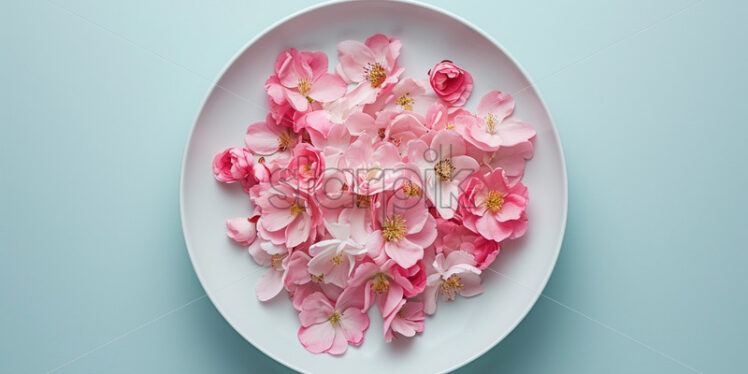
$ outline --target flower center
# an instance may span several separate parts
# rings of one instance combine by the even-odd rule
[[[282,262],[286,255],[282,254],[276,254],[271,256],[271,266],[275,268],[279,268],[282,266]]]
[[[380,139],[380,140],[384,140],[386,135],[386,130],[385,128],[381,128],[379,129],[378,130],[378,135]]]
[[[385,220],[382,225],[382,235],[385,240],[389,242],[398,241],[402,239],[405,235],[407,227],[406,225],[406,221],[399,213],[394,213],[393,215]]]
[[[447,158],[436,163],[434,169],[437,175],[441,181],[451,181],[453,173],[455,169],[451,161],[451,159]]]
[[[498,212],[502,208],[504,201],[502,194],[494,190],[490,190],[487,195],[483,203],[486,209],[493,213]]]
[[[339,265],[343,262],[343,258],[342,254],[338,254],[330,259],[330,262],[334,265]]]
[[[311,83],[309,79],[307,78],[300,78],[297,84],[297,87],[299,92],[302,96],[306,96],[310,90],[311,88]]]
[[[365,176],[366,180],[373,180],[378,178],[380,174],[381,170],[381,168],[379,162],[373,162],[367,170],[366,174]]]
[[[386,73],[383,67],[378,63],[369,63],[367,67],[366,67],[364,71],[367,79],[370,83],[372,88],[376,88],[380,86],[386,79]]]
[[[492,113],[488,113],[485,121],[486,123],[486,128],[487,132],[491,134],[495,134],[497,122],[495,117]]]
[[[297,202],[293,202],[289,208],[291,215],[296,215],[300,213],[305,211],[305,208],[302,206]]]
[[[366,208],[370,207],[371,202],[371,198],[370,196],[362,195],[358,195],[357,193],[356,198],[356,207],[361,208]]]
[[[337,323],[339,323],[341,319],[341,314],[336,311],[336,312],[333,313],[328,319],[333,326]]]
[[[310,273],[310,277],[312,282],[314,283],[318,283],[322,282],[324,278],[324,274],[316,275]]]
[[[457,274],[453,274],[445,280],[443,279],[440,286],[440,293],[446,296],[450,300],[454,300],[455,296],[458,292],[464,288],[461,278]]]
[[[389,291],[389,282],[385,274],[381,272],[377,272],[372,278],[373,282],[371,286],[372,291],[376,293],[381,293]]]
[[[422,192],[420,187],[414,183],[410,181],[406,181],[402,187],[404,193],[408,196],[414,197],[418,197],[422,196]]]
[[[414,100],[410,95],[409,93],[405,93],[397,99],[397,104],[403,107],[404,110],[412,111],[413,109]]]
[[[288,131],[284,131],[279,134],[278,139],[278,151],[285,151],[291,146],[292,140],[292,136]]]

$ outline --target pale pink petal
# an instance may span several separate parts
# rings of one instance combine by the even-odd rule
[[[480,284],[481,280],[480,276],[478,274],[470,273],[461,273],[460,276],[462,283],[464,287],[460,289],[459,294],[464,297],[470,297],[482,293],[483,289],[482,285]]]
[[[333,74],[325,73],[313,83],[308,95],[308,96],[317,101],[322,102],[331,102],[341,97],[346,93],[347,85],[341,78]]]
[[[348,308],[343,313],[340,321],[340,325],[342,328],[348,343],[355,345],[360,345],[363,341],[364,333],[368,328],[370,323],[368,315],[364,313],[359,309],[355,308]]]
[[[493,90],[484,95],[478,105],[476,113],[481,117],[485,117],[489,113],[496,117],[495,120],[499,122],[512,114],[515,104],[514,100],[511,95],[497,90]]]
[[[300,328],[298,334],[298,339],[309,352],[316,353],[322,353],[328,351],[331,347],[335,338],[335,328],[328,322],[324,322],[322,323]]]
[[[279,147],[278,138],[279,134],[271,130],[266,122],[255,122],[247,128],[245,139],[245,144],[249,150],[258,155],[269,155],[278,151]]]
[[[335,326],[334,329],[335,334],[333,342],[329,349],[326,353],[333,355],[341,355],[346,352],[348,345],[343,329],[339,326]]]
[[[393,259],[397,264],[405,268],[408,268],[416,264],[417,261],[423,258],[424,248],[417,245],[411,242],[406,238],[404,238],[398,241],[386,242],[384,246],[385,251],[389,257]]]
[[[276,296],[283,288],[283,271],[279,271],[274,268],[270,268],[259,279],[255,287],[257,298],[261,301],[266,301]]]
[[[377,300],[377,303],[381,313],[384,316],[388,315],[394,311],[398,306],[403,297],[403,291],[402,287],[394,283],[390,283],[389,289],[386,295],[380,295]]]
[[[535,137],[536,133],[535,129],[530,125],[524,122],[510,119],[498,126],[498,133],[502,140],[502,146],[512,146],[528,141],[534,137]]]

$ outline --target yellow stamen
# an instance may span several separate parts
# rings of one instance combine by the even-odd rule
[[[311,83],[309,79],[307,78],[300,78],[297,84],[297,87],[299,92],[302,96],[306,96],[309,91],[310,91],[311,87]]]
[[[300,213],[305,211],[305,208],[302,206],[297,202],[293,202],[289,208],[291,215],[296,215]]]
[[[405,93],[397,99],[397,104],[403,107],[404,110],[411,111],[413,110],[414,99],[411,97],[409,93]]]
[[[361,208],[366,208],[370,207],[371,202],[371,198],[370,196],[362,195],[356,195],[356,207]]]
[[[498,212],[502,208],[504,201],[502,194],[494,190],[490,190],[487,195],[483,203],[486,209],[493,213]]]
[[[398,213],[394,213],[393,215],[385,220],[382,225],[382,235],[385,240],[389,242],[401,240],[405,235],[407,227],[405,219]]]
[[[284,151],[288,149],[292,144],[293,139],[291,133],[288,131],[283,131],[278,137],[278,151]]]
[[[452,130],[455,129],[455,125],[451,123],[450,123],[446,125],[446,129]]]
[[[385,273],[377,272],[372,278],[373,282],[371,286],[372,291],[376,293],[381,293],[389,291],[389,282]]]
[[[451,159],[447,158],[436,163],[434,169],[437,175],[441,181],[451,181],[452,179],[453,173],[455,169],[451,161]]]
[[[441,280],[440,290],[440,294],[447,296],[448,300],[453,300],[458,292],[464,288],[461,278],[456,274],[454,274],[445,280]]]
[[[366,67],[364,71],[366,75],[366,79],[370,82],[372,88],[376,88],[380,86],[386,79],[386,73],[383,67],[378,63],[369,63],[367,67]]]
[[[341,314],[336,311],[328,319],[333,326],[341,320]]]
[[[420,197],[422,196],[422,192],[420,187],[414,183],[410,181],[406,181],[402,187],[403,191],[407,196],[416,197]]]
[[[317,275],[311,274],[310,275],[311,281],[314,283],[318,283],[322,282],[324,278],[324,274]]]
[[[279,268],[282,266],[282,262],[286,255],[276,254],[271,256],[271,266],[275,268]]]
[[[492,113],[488,113],[488,114],[486,118],[486,126],[487,132],[491,134],[495,134],[497,122],[495,117]]]
[[[343,262],[343,258],[342,254],[338,254],[330,259],[330,262],[334,265],[339,265]]]

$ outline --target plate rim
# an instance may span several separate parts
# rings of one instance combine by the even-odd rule
[[[568,218],[568,178],[564,151],[559,132],[554,120],[538,88],[522,65],[496,39],[476,25],[460,16],[437,6],[414,0],[378,0],[383,2],[413,5],[439,13],[460,22],[486,39],[502,52],[517,68],[526,80],[537,96],[540,104],[547,114],[550,125],[553,130],[553,140],[559,150],[563,192],[561,229],[555,244],[552,265],[537,289],[532,296],[532,300],[503,335],[498,336],[493,342],[475,353],[465,360],[440,371],[440,373],[452,372],[472,362],[496,346],[515,330],[536,304],[557,265],[557,261],[561,251]],[[247,336],[234,325],[207,289],[197,264],[187,234],[189,230],[186,225],[184,208],[186,163],[193,136],[208,101],[223,77],[245,51],[265,35],[287,22],[315,10],[343,3],[352,3],[365,2],[369,0],[328,0],[298,10],[274,22],[245,43],[227,62],[214,79],[202,101],[200,108],[190,129],[185,145],[182,158],[179,185],[179,205],[182,234],[192,266],[203,290],[208,298],[224,320],[241,336],[255,348],[278,363],[298,372],[307,373],[308,371],[280,359],[272,353],[257,345]]]

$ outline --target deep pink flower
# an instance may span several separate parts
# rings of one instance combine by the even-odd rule
[[[424,324],[425,316],[423,303],[419,302],[406,301],[404,298],[393,311],[389,315],[385,317],[383,325],[384,331],[385,341],[389,343],[394,338],[399,336],[412,337],[417,333],[424,331]]]
[[[490,172],[473,176],[466,184],[465,193],[461,198],[461,213],[465,227],[481,235],[487,239],[500,242],[506,239],[513,239],[522,236],[527,228],[527,219],[525,211],[528,200],[527,188],[520,182],[510,183],[506,178],[502,169],[497,169]]]
[[[425,265],[421,261],[406,269],[389,260],[379,265],[373,262],[365,260],[358,265],[351,276],[346,290],[363,302],[363,310],[367,310],[376,301],[382,317],[388,315],[397,307],[399,302],[405,297],[412,297],[421,293],[426,285]]]
[[[215,178],[219,181],[229,183],[241,180],[249,175],[254,164],[252,154],[246,149],[236,147],[227,149],[221,152],[214,157],[212,166]]]
[[[347,349],[348,343],[357,346],[363,342],[364,334],[369,326],[369,317],[357,307],[351,304],[350,297],[344,291],[334,304],[323,294],[318,292],[307,296],[302,303],[299,318],[301,325],[298,333],[298,337],[303,346],[311,353],[328,353],[334,355],[343,354]]]
[[[286,182],[295,188],[303,191],[310,192],[315,191],[321,184],[323,180],[323,174],[325,170],[325,161],[319,150],[315,147],[308,143],[300,143],[293,149],[293,155],[288,163],[287,170],[289,173]]]
[[[239,217],[227,220],[226,222],[227,228],[227,236],[238,243],[244,246],[248,246],[255,241],[257,234],[256,224],[258,217],[249,217],[251,218],[243,217]]]
[[[282,105],[285,100],[297,111],[304,112],[308,110],[311,102],[331,102],[343,96],[348,88],[345,83],[338,75],[327,73],[328,63],[327,56],[322,52],[300,52],[292,48],[280,53],[275,64],[275,76],[270,78],[266,83],[266,90],[276,104]]]
[[[436,95],[452,107],[460,107],[464,105],[472,92],[473,86],[473,79],[470,73],[458,67],[450,61],[446,60],[435,65],[429,72],[429,81]]]
[[[468,297],[476,295],[483,291],[480,278],[481,270],[476,267],[472,256],[466,252],[462,251],[454,251],[445,257],[442,253],[437,254],[433,264],[434,273],[428,275],[426,288],[423,295],[424,305],[424,310],[426,314],[432,314],[435,312],[437,299],[440,294],[444,300],[453,301],[457,295]]]
[[[437,253],[442,253],[446,256],[454,251],[460,250],[468,253],[472,255],[477,267],[482,270],[489,266],[493,262],[500,251],[500,244],[492,240],[488,240],[482,236],[471,231],[462,224],[455,222],[451,220],[437,219],[437,238],[434,243],[434,247]]]
[[[424,248],[432,244],[436,236],[436,222],[433,216],[429,214],[424,202],[421,198],[410,196],[400,190],[389,198],[385,203],[384,209],[376,213],[376,230],[370,234],[366,246],[370,257],[381,263],[385,259],[390,258],[405,269],[414,265],[423,258]]]

